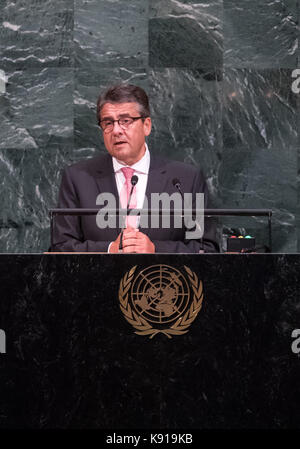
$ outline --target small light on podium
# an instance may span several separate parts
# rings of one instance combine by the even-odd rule
[[[251,252],[252,249],[254,253],[255,251],[255,238],[248,235],[244,237],[244,236],[239,235],[241,236],[232,236],[229,238],[227,238],[227,252],[234,253],[236,253]]]

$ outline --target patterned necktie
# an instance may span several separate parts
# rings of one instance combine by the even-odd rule
[[[120,195],[120,199],[122,208],[126,208],[127,206],[130,194],[132,188],[131,179],[133,175],[134,171],[135,170],[129,167],[125,167],[121,169],[123,173],[125,178],[125,182],[122,188]],[[126,226],[130,226],[134,228],[138,227],[137,226],[137,217],[135,216],[128,216],[126,219]],[[134,209],[137,207],[136,188],[137,187],[134,187],[129,206],[130,209]]]

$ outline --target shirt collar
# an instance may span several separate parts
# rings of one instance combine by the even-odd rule
[[[149,170],[150,162],[150,153],[148,147],[149,146],[145,143],[146,150],[145,153],[141,159],[130,167],[136,172],[138,172],[144,174],[148,174]],[[114,172],[116,173],[120,171],[123,168],[128,166],[122,163],[116,159],[117,158],[112,157],[113,163]]]

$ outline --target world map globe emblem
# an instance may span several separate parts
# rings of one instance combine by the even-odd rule
[[[189,285],[184,275],[176,268],[166,265],[161,264],[159,265],[153,265],[139,272],[132,284],[131,293],[131,300],[133,308],[137,314],[149,322],[161,325],[172,322],[185,312],[189,305],[190,293]]]

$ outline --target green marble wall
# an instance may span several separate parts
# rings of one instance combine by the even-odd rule
[[[148,91],[151,100],[154,129],[149,141],[151,151],[202,167],[207,176],[213,207],[271,208],[274,212],[273,223],[274,252],[296,252],[300,248],[299,189],[299,95],[292,92],[292,71],[299,65],[298,36],[298,1],[240,0],[131,0],[1,0],[0,5],[0,71],[0,184],[0,252],[41,252],[49,247],[48,208],[55,207],[62,167],[105,150],[95,117],[95,104],[99,91],[109,84],[122,80],[140,85]],[[219,227],[220,240],[234,228],[255,234],[262,243],[266,243],[266,229],[264,220],[225,219]]]

